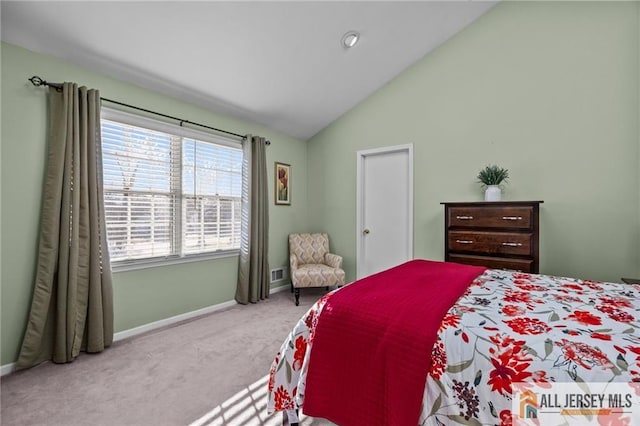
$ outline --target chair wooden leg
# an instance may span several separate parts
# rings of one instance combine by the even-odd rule
[[[299,306],[299,302],[300,290],[299,288],[295,288],[295,305],[298,306]]]

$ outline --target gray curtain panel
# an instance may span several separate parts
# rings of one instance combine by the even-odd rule
[[[243,304],[254,303],[269,297],[268,232],[269,223],[268,212],[268,198],[266,160],[266,139],[262,137],[247,135],[244,142],[243,185],[241,245],[237,288],[235,298],[237,302]]]
[[[100,96],[98,90],[89,90],[72,83],[64,83],[62,91],[49,88],[49,146],[42,209],[39,246],[33,296],[30,314],[17,365],[20,369],[30,367],[47,360],[62,364],[74,360],[81,350],[89,352],[99,352],[111,345],[113,338],[113,303],[110,261],[106,239],[102,190],[102,168],[100,118]]]

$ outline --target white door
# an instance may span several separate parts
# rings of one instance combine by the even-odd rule
[[[413,258],[413,145],[403,145],[357,152],[357,278],[361,278],[397,265]]]

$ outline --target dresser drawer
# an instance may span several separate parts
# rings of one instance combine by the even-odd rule
[[[532,254],[532,233],[495,232],[473,231],[449,231],[448,236],[448,245],[450,251],[462,251],[492,254],[503,254],[528,256]]]
[[[533,270],[533,259],[514,259],[484,256],[468,255],[450,254],[448,261],[478,266],[484,266],[493,269],[504,269],[515,270],[525,272],[537,272]]]
[[[445,261],[482,266],[490,268],[516,270],[532,273],[539,273],[539,206],[544,201],[510,201],[488,202],[462,202],[442,203],[445,207]]]
[[[448,209],[449,227],[500,228],[523,229],[531,229],[533,221],[533,208],[530,206],[515,206],[505,207],[501,206],[491,207],[452,207]]]

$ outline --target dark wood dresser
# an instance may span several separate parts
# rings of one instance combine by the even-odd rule
[[[534,273],[539,273],[539,206],[543,201],[502,201],[498,202],[450,202],[442,203],[445,207],[445,261],[482,266],[498,269],[508,269]]]

